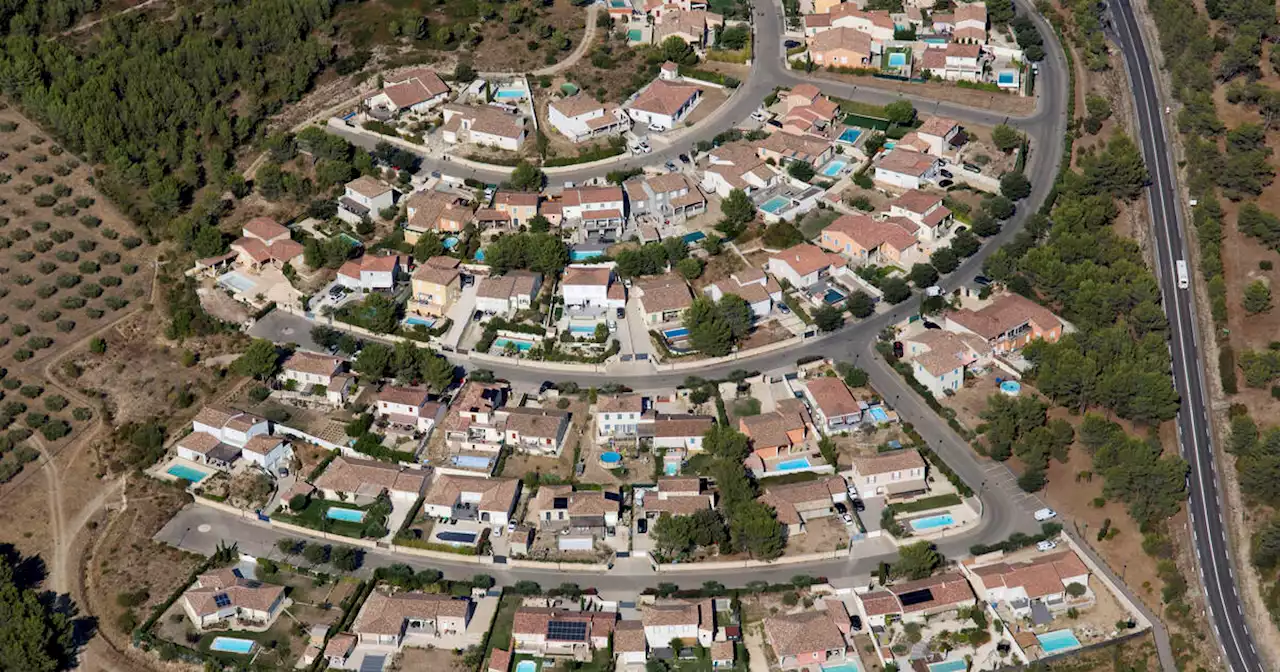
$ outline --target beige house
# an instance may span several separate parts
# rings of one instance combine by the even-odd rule
[[[436,256],[428,259],[415,270],[411,277],[412,292],[406,307],[410,311],[421,315],[442,316],[451,308],[461,294],[461,273],[458,259],[445,256]]]
[[[408,645],[422,647],[430,646],[439,641],[442,636],[464,634],[468,625],[475,606],[469,598],[412,592],[388,593],[375,589],[365,601],[351,627],[361,644],[387,645],[397,647]]]
[[[230,622],[234,627],[259,631],[269,628],[284,608],[290,603],[283,586],[265,584],[245,577],[238,568],[225,568],[199,575],[193,586],[183,594],[183,609],[195,628],[201,630],[222,622]]]
[[[928,489],[926,478],[927,465],[917,449],[905,449],[866,457],[854,457],[850,477],[850,481],[862,497],[880,496],[893,496],[924,491]]]

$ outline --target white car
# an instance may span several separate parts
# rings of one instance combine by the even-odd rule
[[[842,518],[846,524],[852,525],[854,521],[851,514],[847,513],[842,514]]]
[[[1033,513],[1035,520],[1042,522],[1055,518],[1057,515],[1055,510],[1046,507],[1038,510]]]
[[[764,122],[767,118],[767,114],[762,111],[758,110],[753,112],[751,116],[752,119],[758,122]]]
[[[1055,549],[1057,545],[1055,541],[1049,540],[1045,540],[1038,543],[1036,549],[1041,552],[1046,552]]]
[[[650,123],[648,126],[648,130],[652,132],[656,132],[661,133],[668,129],[658,124],[654,123]]]
[[[629,145],[630,152],[635,155],[642,154],[643,150],[640,145],[636,144]]]

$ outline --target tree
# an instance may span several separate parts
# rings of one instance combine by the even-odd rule
[[[1083,585],[1077,582],[1072,582],[1066,586],[1065,591],[1069,596],[1078,598],[1086,594],[1087,588]]]
[[[393,351],[389,346],[378,343],[367,343],[358,356],[353,364],[354,370],[362,376],[368,379],[375,380],[385,377],[390,369]]]
[[[736,51],[745,48],[750,35],[749,30],[746,26],[738,25],[724,28],[720,33],[716,43],[716,47],[723,50],[729,50]]]
[[[303,542],[292,538],[281,538],[276,543],[276,548],[282,553],[289,555],[294,555],[300,552],[303,547]]]
[[[909,101],[903,100],[897,100],[884,106],[885,117],[892,123],[899,125],[906,125],[912,123],[916,115],[916,111],[913,105]]]
[[[816,326],[823,332],[830,332],[838,330],[843,326],[845,321],[843,311],[831,306],[823,306],[812,312],[812,317]]]
[[[1022,142],[1022,136],[1018,131],[1006,124],[1001,123],[993,128],[991,137],[994,145],[1002,152],[1008,153],[1021,146]]]
[[[691,45],[681,38],[675,35],[667,37],[661,44],[656,54],[658,62],[669,61],[681,65],[693,65],[698,62],[698,58]]]
[[[517,163],[511,175],[510,184],[512,188],[521,191],[537,191],[543,188],[545,180],[545,176],[541,170],[525,160]]]
[[[1086,191],[1091,194],[1105,195],[1132,200],[1139,195],[1149,178],[1140,150],[1130,137],[1118,132],[1108,143],[1104,151],[1083,156],[1081,160]]]
[[[880,288],[883,294],[883,298],[890,303],[896,305],[905,301],[910,298],[912,293],[906,281],[897,277],[884,279]]]
[[[363,551],[357,549],[352,547],[340,545],[332,549],[330,563],[337,569],[347,572],[353,572],[361,566],[363,559]]]
[[[727,463],[734,464],[740,464],[750,453],[750,441],[746,436],[731,426],[714,424],[703,434],[703,448],[707,454]]]
[[[942,247],[935,250],[929,260],[939,273],[946,274],[955,270],[959,264],[959,260],[955,252],[949,247]]]
[[[714,304],[709,298],[701,296],[695,299],[683,318],[683,325],[689,332],[690,345],[698,351],[713,357],[721,357],[730,353],[734,344],[733,334],[729,324],[720,316]]]
[[[1268,284],[1263,280],[1256,280],[1245,287],[1243,298],[1243,306],[1248,314],[1256,314],[1270,311],[1272,299],[1272,294]]]
[[[927,578],[944,562],[943,556],[939,554],[932,543],[927,541],[922,541],[899,547],[899,559],[891,565],[894,577],[915,580]]]
[[[721,209],[724,220],[736,226],[745,225],[755,218],[756,210],[754,205],[744,191],[740,189],[733,189],[721,203]]]
[[[96,337],[90,340],[89,350],[94,354],[104,354],[107,349],[107,343],[105,339],[100,337]]]
[[[701,260],[690,257],[680,260],[676,265],[676,270],[687,280],[691,281],[699,277],[703,271],[703,264]]]
[[[797,160],[794,160],[787,164],[787,171],[790,176],[798,180],[805,182],[812,180],[816,173],[815,169],[811,163]]]
[[[932,286],[936,283],[939,278],[939,273],[934,267],[926,263],[915,263],[909,271],[908,276],[912,284],[916,287],[922,289]]]
[[[315,565],[323,564],[329,561],[331,546],[315,542],[308,542],[303,549],[303,556],[310,564]]]
[[[438,234],[434,231],[424,231],[420,236],[413,249],[413,257],[418,264],[422,264],[432,257],[443,255],[445,251],[443,242]]]
[[[778,557],[782,554],[785,544],[784,530],[770,507],[756,500],[752,499],[737,505],[730,520],[730,535],[734,546],[748,553],[750,558],[767,560]]]
[[[38,577],[23,576],[24,569],[27,573],[35,566],[31,559],[24,559],[14,552],[0,554],[0,613],[5,614],[0,629],[0,668],[13,671],[52,672],[71,668],[76,646],[75,623],[70,615],[75,613],[74,605],[60,605],[57,600],[43,600],[35,586]]]
[[[233,363],[232,368],[238,375],[249,376],[259,380],[264,380],[274,376],[278,369],[280,355],[274,343],[264,339],[254,339],[247,350]]]
[[[528,220],[527,223],[529,231],[535,233],[544,233],[550,230],[550,222],[545,216],[538,214]]]
[[[862,319],[871,315],[874,311],[874,300],[865,292],[861,290],[857,290],[850,294],[847,300],[846,304],[850,312],[855,318]]]
[[[883,133],[877,132],[872,132],[864,142],[864,150],[868,156],[873,156],[885,146],[887,139]]]
[[[288,503],[290,510],[297,512],[304,510],[308,505],[311,499],[304,493],[299,493],[289,498]]]
[[[1003,196],[1011,201],[1018,201],[1030,195],[1032,186],[1027,178],[1021,172],[1011,171],[1003,174],[1000,179],[1000,191]]]
[[[259,167],[254,176],[254,186],[263,197],[271,201],[277,200],[285,193],[284,174],[279,164],[271,162],[265,162]]]
[[[783,220],[768,225],[761,237],[761,242],[767,247],[773,249],[785,249],[804,242],[806,238],[802,232],[793,225]]]

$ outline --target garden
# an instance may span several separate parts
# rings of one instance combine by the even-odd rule
[[[291,513],[274,513],[275,519],[309,528],[352,538],[381,538],[387,534],[386,523],[393,507],[388,496],[383,494],[372,502],[363,506],[345,502],[331,502],[317,494],[313,496],[296,495],[288,502]]]

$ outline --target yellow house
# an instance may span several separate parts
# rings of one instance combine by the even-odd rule
[[[505,191],[500,191],[495,194],[493,209],[507,214],[511,219],[512,226],[527,225],[529,220],[538,214],[540,194],[536,193]]]
[[[412,293],[407,305],[407,310],[421,315],[442,316],[460,296],[461,290],[459,260],[450,257],[438,256],[429,259],[415,270],[411,277],[411,285]]]
[[[813,13],[818,14],[825,14],[830,13],[831,9],[841,4],[841,0],[814,0],[813,5]]]

